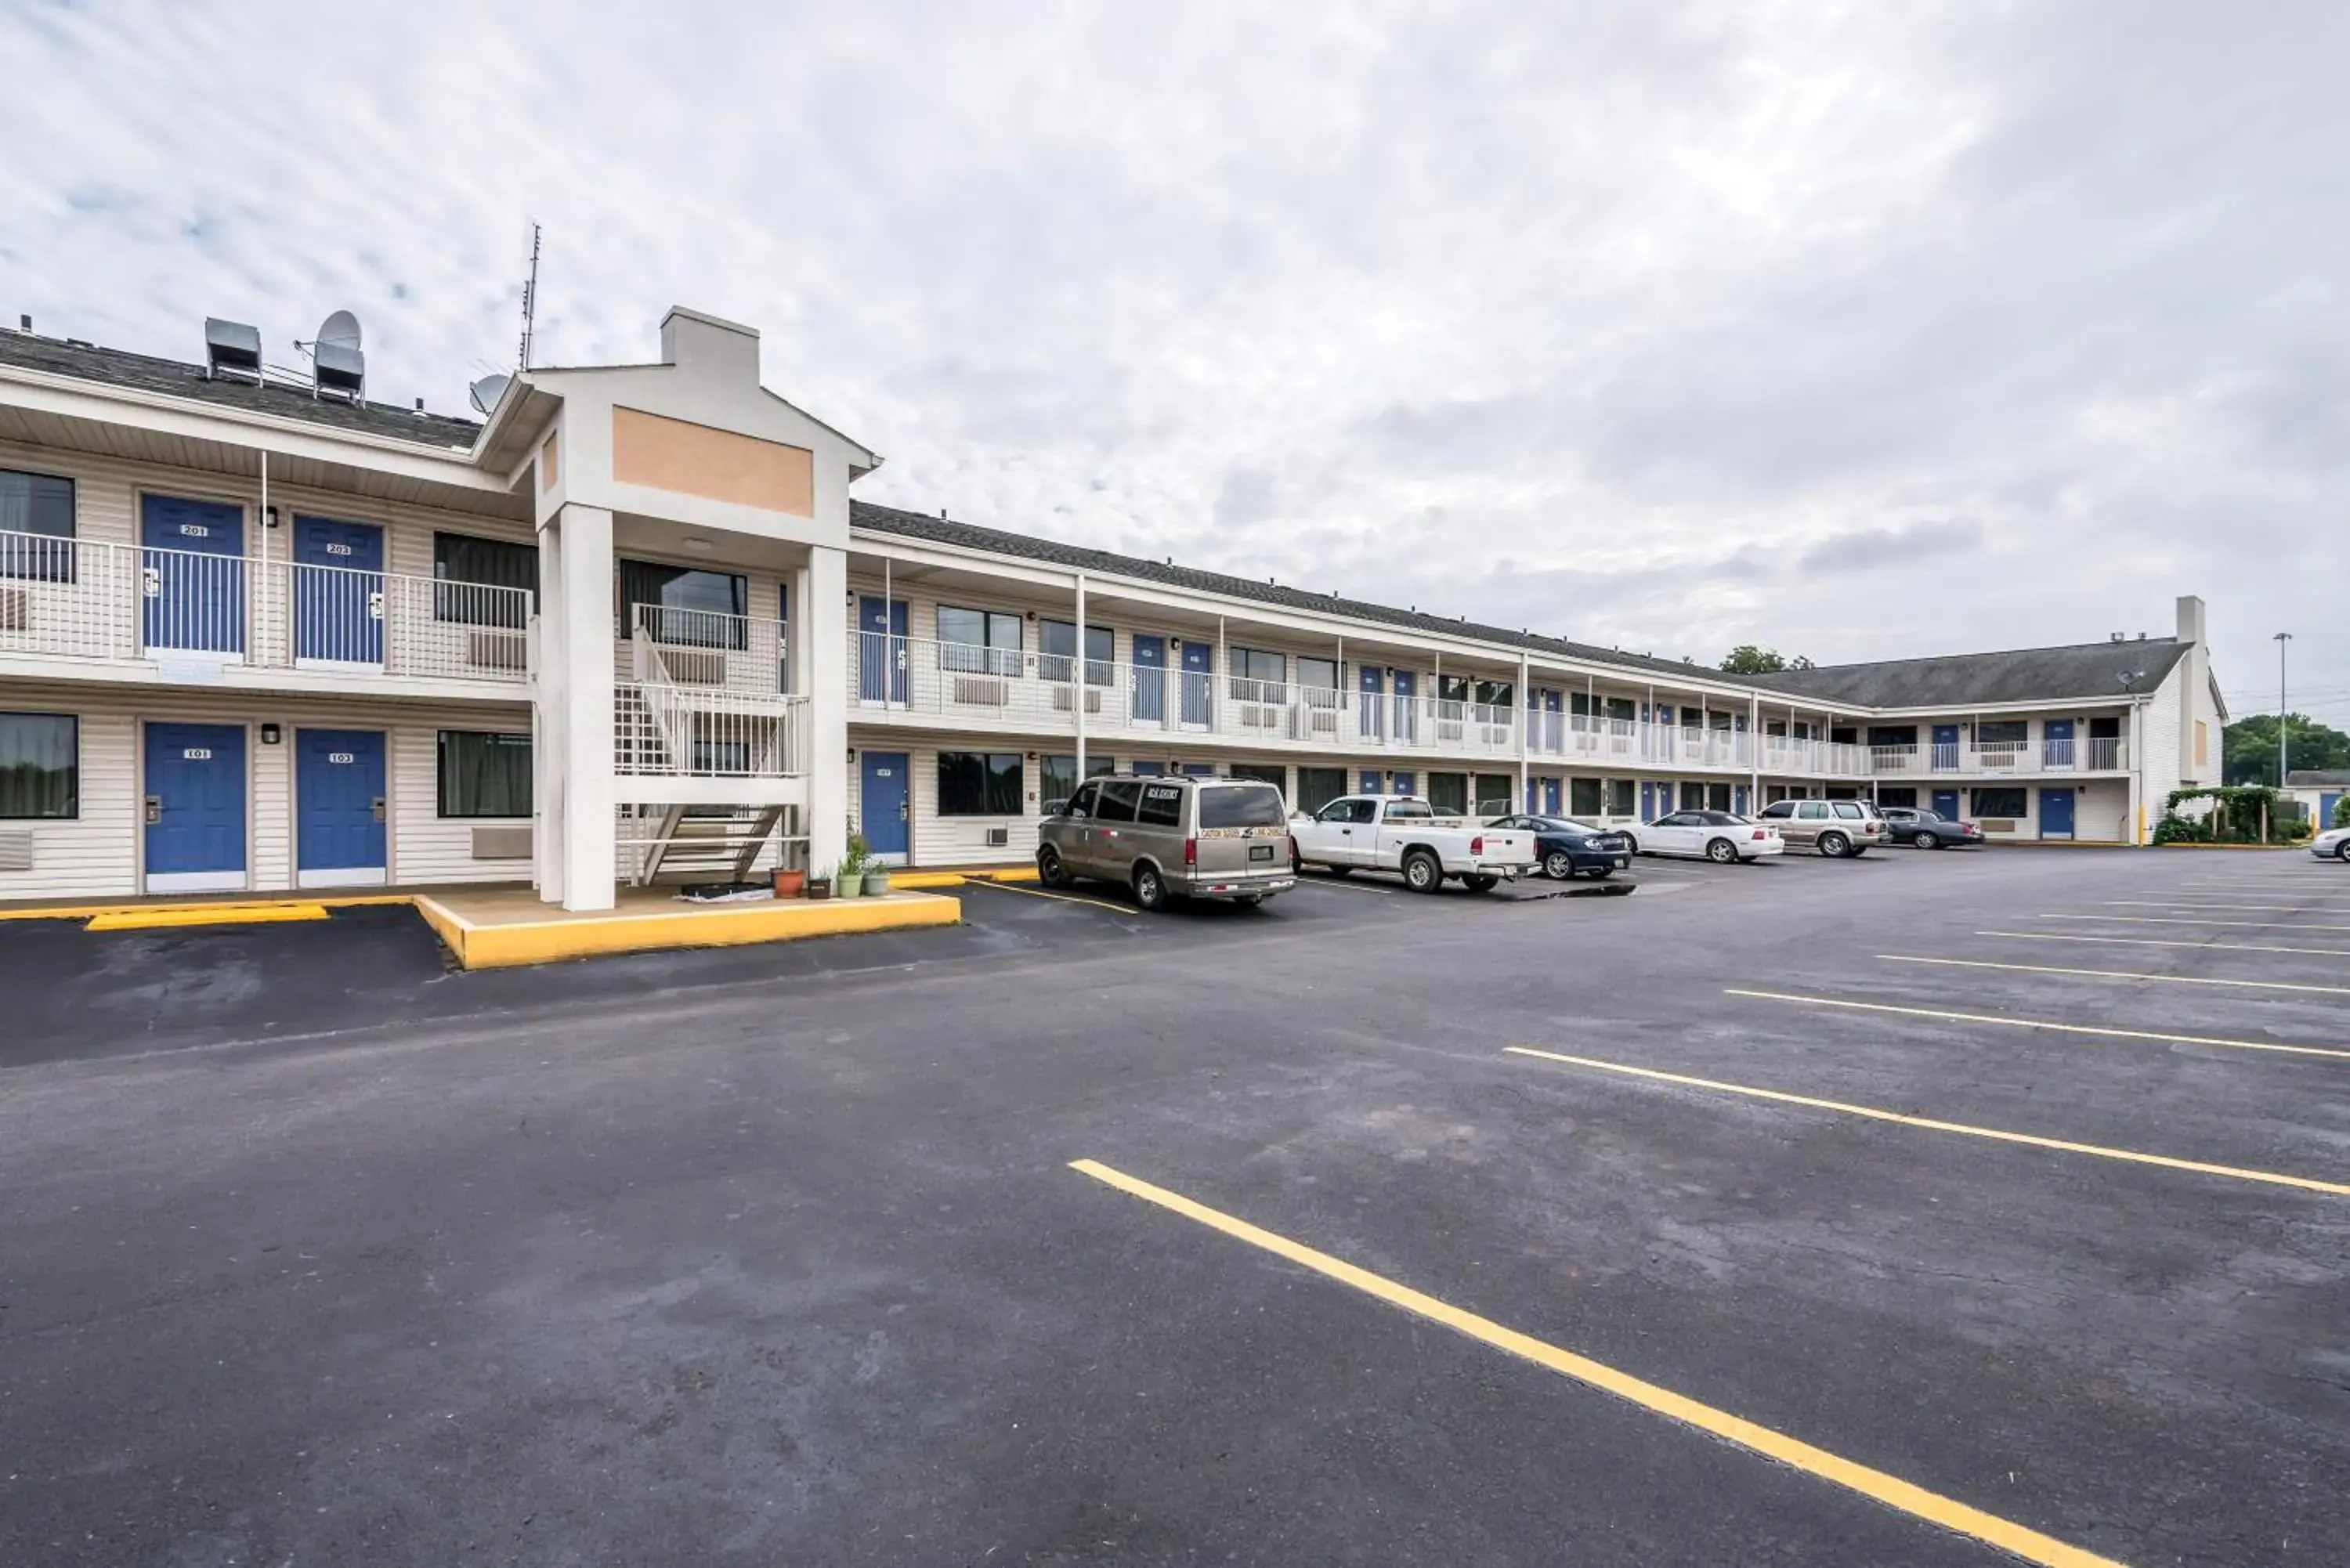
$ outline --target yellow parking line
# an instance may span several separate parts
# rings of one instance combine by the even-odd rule
[[[2036,941],[2059,941],[2118,945],[2147,945],[2198,950],[2243,951],[2350,957],[2350,948],[2305,948],[2282,945],[2065,934],[2062,933],[1983,930],[1973,933],[1979,936],[2021,939]]]
[[[1853,1492],[1922,1521],[1970,1537],[2044,1568],[2120,1568],[2105,1558],[1496,1323],[1349,1262],[1093,1160],[1079,1159],[1070,1168],[1130,1195],[1492,1347]]]
[[[1918,1116],[1893,1111],[1519,1046],[1509,1046],[1507,1053],[1684,1085],[1711,1089],[1778,1102],[1837,1112],[1901,1125],[2043,1148],[2334,1195],[2350,1196],[2350,1185],[2313,1179],[2196,1161]]]
[[[2224,978],[2189,976],[2135,971],[2112,971],[1914,955],[1876,954],[1882,961],[2080,977],[2113,979],[2331,994],[2350,994],[2350,987]]]
[[[1141,913],[1138,907],[1116,903],[1069,894],[1029,888],[1009,883],[974,880],[965,885],[969,888],[982,888],[1053,900],[1090,906],[1129,916]]]
[[[2043,913],[2033,917],[2041,919],[2199,926],[2241,929],[2350,931],[2350,925],[2333,925],[2292,921],[2285,922],[2153,917]]]
[[[2131,1039],[2345,1059],[2350,1059],[2350,1049],[2198,1036],[2053,1022],[2033,1019],[1886,1004],[1840,999],[1730,988],[1724,991],[1727,995],[1831,1008],[1946,1021],[2012,1026],[2110,1038]]]

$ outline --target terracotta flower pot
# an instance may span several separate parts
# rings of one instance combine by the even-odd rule
[[[776,869],[774,874],[774,894],[778,898],[799,898],[804,891],[806,878],[805,871],[800,869]]]

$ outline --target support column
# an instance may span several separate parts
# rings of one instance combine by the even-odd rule
[[[1086,714],[1088,670],[1087,667],[1087,587],[1085,575],[1081,572],[1076,575],[1075,585],[1076,648],[1076,656],[1073,671],[1072,700],[1075,725],[1075,779],[1079,786],[1087,776],[1087,737]]]
[[[560,904],[564,895],[565,774],[567,668],[562,615],[562,531],[558,516],[538,531],[540,591],[535,615],[533,775],[534,799],[534,881],[542,902]]]
[[[847,643],[849,625],[845,551],[837,547],[811,546],[807,565],[797,576],[804,613],[794,631],[795,668],[806,672],[803,692],[808,699],[807,825],[809,867],[812,874],[835,874],[847,845]],[[910,841],[910,850],[918,855],[921,846]]]
[[[560,514],[560,590],[555,611],[561,620],[564,683],[562,764],[564,790],[562,848],[562,907],[578,912],[614,908],[617,869],[614,719],[614,574],[611,513],[608,510],[566,504]]]

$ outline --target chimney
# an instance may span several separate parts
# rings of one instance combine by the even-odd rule
[[[672,306],[660,325],[661,361],[702,374],[757,384],[759,377],[759,335],[756,329],[681,306]]]
[[[2200,645],[2206,641],[2206,607],[2199,596],[2180,596],[2177,601],[2177,639],[2182,642]]]

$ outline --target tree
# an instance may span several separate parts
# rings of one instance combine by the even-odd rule
[[[2223,732],[2223,782],[2232,784],[2263,784],[2281,788],[2282,783],[2276,776],[2277,745],[2277,715],[2256,713],[2228,725]],[[2350,735],[2296,712],[2287,716],[2287,770],[2350,769]]]
[[[1815,669],[1812,659],[1800,655],[1791,659],[1786,659],[1774,649],[1766,649],[1751,643],[1738,646],[1721,661],[1720,669],[1735,674],[1757,674]]]

